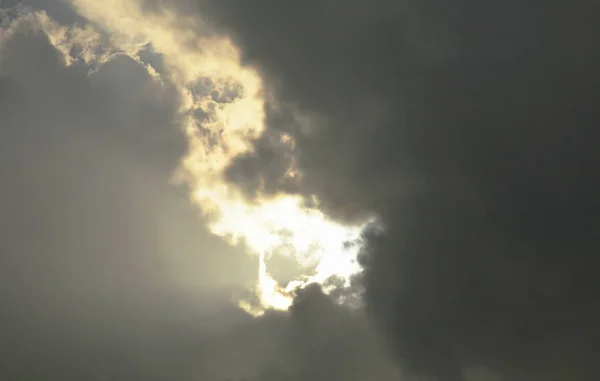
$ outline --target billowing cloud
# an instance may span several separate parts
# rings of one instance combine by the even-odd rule
[[[26,12],[3,25],[0,66],[2,127],[3,240],[2,295],[14,307],[2,310],[0,318],[14,328],[7,341],[11,376],[81,375],[82,369],[99,377],[201,379],[401,379],[378,343],[382,339],[407,378],[459,381],[596,380],[600,286],[596,272],[599,243],[596,168],[599,163],[596,101],[599,90],[596,6],[590,2],[476,1],[329,1],[279,2],[267,0],[107,1],[75,0],[48,5],[48,14]],[[202,217],[189,208],[187,190]],[[85,360],[76,356],[76,346],[84,346]],[[260,318],[250,318],[234,305],[239,305]],[[362,303],[343,303],[349,293]],[[179,189],[168,182],[172,178],[185,186]],[[376,217],[377,229],[365,228]],[[32,356],[38,367],[25,367]],[[57,346],[57,337],[71,345]]]
[[[342,284],[360,269],[356,262],[360,226],[336,222],[297,195],[265,194],[259,203],[235,184],[229,185],[226,172],[234,158],[254,151],[254,141],[264,134],[263,111],[265,92],[259,74],[240,65],[237,48],[228,38],[217,34],[192,13],[187,18],[176,10],[161,6],[158,13],[149,13],[136,1],[97,3],[76,0],[72,2],[27,2],[28,7],[7,9],[0,32],[0,209],[0,300],[3,307],[0,312],[0,378],[27,380],[43,378],[70,379],[187,380],[336,378],[386,380],[399,376],[361,310],[337,302],[346,299],[345,291],[333,290],[333,284]],[[331,295],[316,286],[303,289],[296,298],[276,287],[276,279],[299,286],[318,280]],[[286,134],[270,134],[282,151],[288,152],[295,143]],[[271,306],[289,310],[253,318],[238,307],[240,300],[250,312],[263,313]],[[332,281],[328,275],[347,276]]]
[[[248,193],[287,191],[320,198],[320,208],[331,215],[351,222],[375,212],[385,228],[383,234],[371,234],[364,252],[366,304],[400,363],[409,371],[438,380],[595,380],[599,376],[595,362],[600,284],[596,275],[599,235],[596,167],[600,164],[597,102],[599,92],[597,26],[592,17],[600,9],[590,2],[487,1],[363,2],[353,1],[289,2],[228,0],[216,2],[194,1],[198,12],[228,33],[241,50],[243,60],[258,70],[269,92],[266,116],[268,132],[289,134],[295,142],[293,154],[269,143],[269,133],[257,141],[258,150],[238,158],[228,170],[229,180],[239,183]],[[291,186],[284,181],[286,170],[271,163],[293,159],[302,181]]]

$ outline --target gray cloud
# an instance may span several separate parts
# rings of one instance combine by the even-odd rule
[[[169,184],[172,172],[186,148],[185,140],[172,121],[176,116],[176,95],[157,86],[140,65],[125,57],[116,57],[94,74],[87,76],[87,69],[81,65],[65,66],[62,57],[51,45],[46,35],[26,21],[2,48],[0,70],[0,181],[2,185],[0,193],[0,268],[2,311],[1,378],[35,379],[39,377],[83,377],[88,371],[102,378],[119,369],[136,369],[142,366],[128,359],[159,335],[163,325],[170,329],[211,330],[223,325],[224,317],[216,317],[224,310],[229,319],[239,319],[229,301],[229,292],[254,276],[243,268],[243,255],[210,236],[194,210],[188,205],[186,193]]]
[[[387,380],[398,379],[398,371],[382,350],[377,338],[361,312],[353,312],[335,303],[316,286],[311,286],[301,291],[288,313],[268,313],[261,318],[253,320],[246,325],[216,339],[201,361],[211,375],[226,375],[231,379],[264,380],[302,380],[306,379],[323,380],[334,379],[361,380],[367,378],[377,380]],[[228,359],[225,363],[223,357]]]
[[[26,28],[10,40],[0,54],[0,162],[1,190],[0,282],[3,376],[22,379],[54,378],[177,379],[398,379],[377,341],[382,338],[404,371],[436,380],[595,380],[600,290],[596,273],[598,241],[597,121],[598,86],[595,5],[587,2],[556,3],[531,1],[391,2],[306,1],[296,3],[228,0],[187,2],[182,8],[187,16],[194,10],[240,44],[245,61],[259,70],[268,86],[267,133],[256,142],[257,152],[239,158],[228,171],[229,180],[243,187],[250,198],[258,189],[318,195],[329,214],[346,220],[376,212],[386,228],[383,233],[370,234],[362,258],[365,270],[361,277],[368,317],[339,306],[313,287],[300,294],[290,312],[249,319],[230,304],[229,296],[251,278],[240,253],[209,237],[180,190],[167,183],[186,146],[176,127],[178,94],[171,88],[158,86],[138,63],[124,56],[116,57],[93,74],[80,62],[67,67],[44,35]],[[69,23],[76,19],[60,3],[43,4],[53,16]],[[292,181],[283,176],[292,162],[300,168],[303,178]],[[148,47],[141,57],[161,69],[161,60]],[[294,150],[279,141],[283,132],[295,137]],[[161,9],[162,1],[149,1],[148,13]],[[380,337],[373,336],[370,324],[376,324]]]
[[[15,34],[1,43],[0,63],[0,281],[0,379],[123,380],[245,380],[356,379],[388,380],[397,378],[395,366],[390,362],[363,314],[340,306],[314,287],[299,295],[290,313],[269,313],[258,319],[250,318],[232,303],[232,296],[244,292],[244,285],[255,277],[253,259],[208,234],[202,221],[187,200],[186,192],[169,182],[187,146],[178,124],[179,95],[171,85],[156,82],[141,63],[125,55],[116,55],[100,66],[77,61],[69,66],[34,20],[24,21]],[[65,23],[86,20],[55,16],[70,9],[59,2],[29,2]],[[161,59],[147,47],[141,59],[158,67]]]
[[[284,169],[271,164],[286,157],[264,139],[258,142],[258,156],[241,159],[229,169],[230,179],[241,183],[251,195],[258,184],[268,189],[318,194],[330,214],[348,219],[371,212],[379,213],[387,232],[372,236],[364,253],[366,304],[399,361],[407,370],[439,380],[486,379],[480,374],[496,374],[501,380],[598,380],[595,359],[599,333],[596,322],[600,313],[596,254],[599,247],[596,167],[599,163],[596,101],[599,92],[597,26],[592,17],[599,9],[591,2],[519,1],[397,2],[321,1],[322,2],[233,1],[195,2],[203,16],[217,24],[241,46],[245,61],[262,72],[272,96],[268,111],[269,131],[290,133],[297,141],[295,156],[304,177],[299,189],[280,185]]]
[[[54,0],[50,1],[42,0],[3,0],[0,5],[3,9],[12,9],[16,8],[27,9],[36,9],[43,10],[55,20],[60,23],[70,24],[76,22],[86,21],[74,11],[70,5],[69,0]]]

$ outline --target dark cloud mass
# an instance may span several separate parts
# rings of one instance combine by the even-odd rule
[[[258,191],[317,195],[322,209],[338,219],[350,221],[375,213],[385,230],[367,233],[361,259],[365,271],[356,279],[364,293],[364,309],[355,310],[333,303],[347,289],[326,297],[317,286],[301,290],[290,311],[253,319],[240,312],[230,298],[255,276],[251,259],[208,234],[182,189],[168,183],[187,147],[177,123],[180,94],[170,84],[159,85],[140,63],[124,55],[113,57],[92,74],[82,61],[69,65],[43,32],[26,23],[1,46],[0,57],[0,380],[233,380],[264,381],[331,380],[532,381],[599,381],[596,357],[600,350],[600,279],[597,275],[600,246],[599,116],[600,83],[597,15],[600,7],[595,1],[483,0],[366,1],[190,0],[179,3],[148,0],[141,3],[148,14],[177,6],[181,14],[203,20],[199,28],[229,35],[239,46],[245,63],[256,68],[266,83],[267,130],[252,153],[238,158],[227,171],[228,179],[253,196]],[[28,1],[64,24],[86,22],[65,1]],[[149,44],[139,56],[161,73],[167,68]],[[182,41],[190,42],[190,19],[182,17]],[[302,175],[293,179],[284,176],[293,163]],[[294,137],[293,149],[280,139],[283,133]],[[221,93],[222,101],[240,91],[232,88]]]
[[[303,1],[299,2],[228,0],[198,3],[205,17],[216,22],[240,44],[245,61],[264,74],[271,96],[268,119],[270,132],[287,131],[297,139],[296,157],[304,177],[296,191],[319,195],[330,214],[349,219],[371,212],[380,214],[386,232],[371,236],[364,252],[366,305],[404,369],[437,380],[486,380],[495,375],[502,380],[597,380],[600,376],[595,359],[600,350],[600,282],[597,273],[600,228],[597,169],[600,163],[597,100],[600,94],[598,27],[593,17],[600,11],[596,2],[516,1]],[[268,189],[292,190],[281,185],[282,172],[273,163],[279,151],[260,149],[252,156],[242,158],[228,170],[232,180],[241,182],[252,193],[261,178]]]

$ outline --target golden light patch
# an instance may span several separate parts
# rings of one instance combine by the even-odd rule
[[[258,280],[254,288],[259,304],[242,301],[238,304],[251,314],[258,315],[271,308],[285,311],[293,301],[293,290],[314,282],[322,284],[332,276],[346,281],[361,269],[356,262],[358,246],[345,243],[359,241],[364,225],[346,226],[330,220],[317,207],[307,208],[299,196],[281,195],[273,197],[260,196],[253,202],[246,201],[239,189],[225,181],[224,172],[236,157],[254,150],[252,142],[264,132],[264,103],[262,82],[256,71],[241,65],[239,52],[229,38],[198,34],[204,27],[199,19],[187,18],[168,9],[152,14],[144,13],[139,2],[135,0],[71,0],[78,12],[100,26],[119,50],[134,57],[148,44],[164,58],[167,71],[161,75],[178,87],[181,98],[180,110],[183,117],[183,128],[189,140],[189,152],[182,162],[176,178],[190,185],[192,200],[210,221],[209,228],[211,232],[226,239],[232,244],[243,243],[253,255],[258,257]],[[267,260],[275,253],[293,258],[300,265],[312,268],[311,272],[295,279],[283,287],[272,277],[267,268]],[[216,96],[232,86],[238,89],[233,99],[223,102]],[[292,136],[283,134],[280,141],[293,151],[296,145]],[[295,168],[290,168],[285,175],[295,178],[302,174]],[[199,82],[212,91],[198,91]]]

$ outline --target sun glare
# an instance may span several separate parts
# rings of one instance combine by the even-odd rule
[[[307,208],[302,205],[302,199],[296,196],[282,196],[255,204],[224,205],[221,216],[212,227],[215,233],[222,236],[229,236],[233,243],[241,241],[259,258],[257,293],[262,309],[287,309],[292,302],[294,289],[313,283],[323,283],[332,277],[348,282],[351,276],[359,272],[360,268],[356,261],[358,245],[364,226],[351,227],[342,225],[330,220],[319,210],[312,208]],[[307,273],[284,286],[277,283],[268,271],[267,260],[274,254],[289,256],[302,267],[310,269]]]

